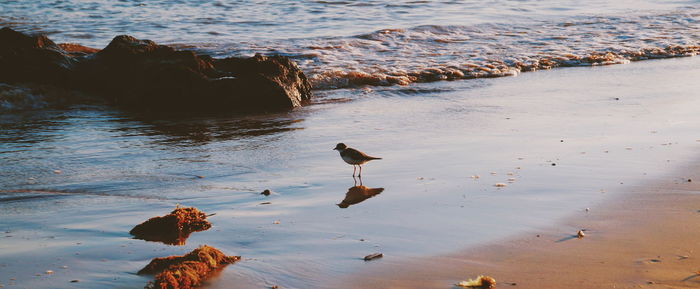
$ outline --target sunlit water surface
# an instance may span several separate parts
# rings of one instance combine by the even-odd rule
[[[346,88],[369,84],[382,86],[451,79],[463,79],[508,76],[522,72],[564,66],[580,66],[622,63],[640,59],[694,55],[700,52],[700,2],[695,0],[651,1],[580,1],[560,0],[538,1],[472,1],[212,1],[190,0],[168,1],[69,1],[4,1],[0,7],[0,24],[24,31],[46,33],[57,42],[74,42],[102,49],[115,35],[126,34],[217,56],[250,56],[256,53],[286,55],[297,61],[317,89]]]

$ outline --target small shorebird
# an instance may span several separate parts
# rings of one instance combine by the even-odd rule
[[[360,171],[357,177],[361,177],[361,172],[362,168],[361,165],[366,163],[372,160],[382,159],[381,158],[369,156],[362,152],[352,148],[347,147],[344,143],[338,143],[334,149],[339,151],[341,158],[347,163],[353,165],[353,177],[355,176],[356,168],[355,166],[360,166]]]

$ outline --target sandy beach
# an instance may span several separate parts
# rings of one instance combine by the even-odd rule
[[[700,288],[700,257],[697,250],[700,243],[700,193],[700,184],[679,178],[669,178],[637,185],[628,189],[626,193],[579,213],[554,227],[521,234],[509,240],[476,247],[456,253],[427,258],[388,260],[341,282],[352,285],[346,288],[449,288],[451,284],[481,275],[487,275],[495,278],[500,288]],[[683,167],[681,175],[700,176],[700,167]],[[577,238],[576,233],[580,229],[586,230],[583,238]]]

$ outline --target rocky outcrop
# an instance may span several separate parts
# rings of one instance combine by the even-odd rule
[[[124,35],[115,37],[106,48],[98,50],[74,44],[56,44],[45,36],[29,36],[4,27],[0,32],[0,82],[50,84],[86,92],[104,97],[112,103],[128,107],[161,110],[209,110],[226,111],[281,110],[300,106],[311,98],[311,87],[305,76],[294,62],[283,56],[256,56],[249,58],[234,58],[216,59],[190,51],[180,51],[168,46]]]
[[[32,82],[44,84],[53,84],[60,85],[68,82],[72,71],[76,63],[75,59],[69,55],[60,47],[44,35],[34,36],[26,35],[8,28],[0,29],[0,82],[14,83],[19,82]]]

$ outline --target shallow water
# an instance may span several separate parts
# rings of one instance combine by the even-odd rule
[[[573,68],[525,74],[519,77],[425,84],[369,90],[336,90],[319,97],[312,105],[285,114],[157,119],[96,107],[68,110],[5,113],[0,119],[3,132],[0,152],[2,192],[0,196],[0,284],[13,288],[123,288],[138,288],[150,279],[133,274],[153,257],[184,253],[201,244],[210,244],[230,254],[242,255],[244,260],[225,269],[207,288],[230,288],[234,283],[246,288],[276,285],[286,288],[332,288],[334,279],[381,260],[366,263],[360,258],[374,252],[384,252],[386,258],[436,255],[550,226],[567,215],[585,213],[584,209],[645,180],[661,177],[681,180],[691,177],[673,171],[698,149],[697,120],[699,58],[639,62],[628,65],[592,68]],[[177,247],[131,239],[128,229],[150,217],[167,213],[177,204],[197,207],[212,215],[213,229],[192,234],[185,246]],[[354,184],[350,169],[332,149],[339,141],[385,159],[364,165],[363,186],[384,189],[381,193],[346,208],[338,207]],[[266,198],[258,193],[268,188],[276,193]]]

